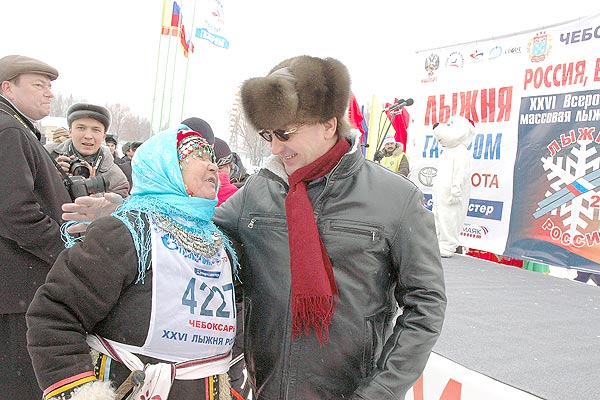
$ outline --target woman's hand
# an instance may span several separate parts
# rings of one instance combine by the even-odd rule
[[[123,201],[122,197],[115,193],[108,192],[103,194],[79,197],[75,199],[74,203],[67,203],[62,205],[63,214],[62,215],[63,220],[68,221],[91,222],[101,217],[110,215]],[[85,232],[88,224],[83,223],[74,225],[68,228],[68,232],[72,234]]]

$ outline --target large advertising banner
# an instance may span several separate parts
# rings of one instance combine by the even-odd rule
[[[435,181],[437,160],[441,151],[433,135],[433,124],[446,122],[451,115],[462,115],[474,121],[476,136],[470,147],[472,156],[471,195],[468,213],[461,235],[461,245],[508,256],[539,261],[553,265],[600,271],[600,127],[600,14],[553,26],[460,45],[418,52],[421,63],[417,95],[410,111],[413,118],[409,131],[407,151],[411,158],[411,179],[424,191],[428,207],[432,205],[431,192]]]

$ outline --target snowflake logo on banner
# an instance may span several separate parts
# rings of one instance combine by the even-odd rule
[[[541,158],[542,165],[547,174],[547,178],[550,183],[550,189],[545,194],[545,198],[538,203],[538,208],[533,215],[536,219],[548,214],[559,218],[558,224],[552,223],[553,227],[560,228],[562,241],[567,237],[571,243],[576,236],[581,237],[586,235],[589,222],[597,219],[600,211],[600,154],[598,150],[598,141],[591,138],[594,128],[588,129],[584,129],[580,131],[579,139],[575,140],[575,132],[571,131],[568,135],[561,136],[561,142],[565,145],[573,144],[567,154],[559,155],[560,152],[565,153],[565,147],[561,148],[558,141],[554,141],[547,147],[552,151],[550,156]],[[548,220],[545,225],[549,224]]]

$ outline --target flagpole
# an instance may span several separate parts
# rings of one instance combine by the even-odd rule
[[[172,73],[171,77],[171,81],[169,97],[169,106],[167,120],[170,126],[171,122],[171,116],[173,99],[173,95],[175,83],[176,68],[178,55],[178,51],[176,49],[175,52]],[[179,42],[179,37],[177,37],[177,42]],[[175,46],[177,47],[179,43]]]
[[[179,9],[179,19],[177,29],[178,35],[177,33],[177,38],[175,47],[176,47],[174,56],[170,90],[169,99],[169,108],[167,120],[169,125],[171,124],[171,116],[173,99],[173,95],[175,83],[175,79],[177,63],[178,56],[179,52],[178,53],[177,48],[180,44],[181,39],[180,38],[181,34],[182,16],[182,10],[183,2]]]
[[[187,85],[188,72],[190,59],[191,56],[188,48],[188,55],[187,59],[185,72],[183,92],[182,99],[182,105],[181,109],[180,120],[183,120],[183,114],[185,102],[186,93]],[[194,33],[193,33],[195,25],[194,22],[195,22],[196,8],[197,2],[198,1],[194,0],[194,4],[193,11],[191,28],[189,34],[190,38],[189,43],[191,44]]]
[[[157,94],[159,73],[160,59],[162,44],[163,32],[165,17],[166,8],[167,0],[163,0],[163,12],[161,22],[161,29],[159,39],[159,43],[156,63],[155,78],[153,96],[152,105],[150,135],[152,135],[152,130],[154,126],[155,111]],[[160,122],[158,127],[157,132],[160,131]],[[162,101],[161,103],[161,110],[162,108]]]
[[[165,61],[165,68],[163,81],[162,88],[161,105],[160,109],[159,126],[159,130],[162,129],[163,123],[163,115],[165,103],[165,97],[167,77],[168,70],[171,50],[173,39],[173,35],[174,29],[178,29],[178,27],[174,27],[172,22],[173,20],[174,10],[176,2],[174,1],[170,1],[171,5],[171,18],[168,24],[168,29],[167,33],[168,37],[168,42],[167,53]],[[166,3],[167,0],[165,0],[165,5]]]
[[[167,54],[165,64],[165,68],[162,89],[161,105],[160,112],[159,125],[159,129],[162,129],[163,121],[164,103],[165,99],[166,85],[168,69],[172,39],[171,35],[169,33],[169,45],[167,48]]]

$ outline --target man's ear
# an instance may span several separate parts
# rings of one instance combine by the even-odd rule
[[[327,121],[323,123],[323,125],[325,129],[325,135],[326,139],[329,139],[335,136],[337,129],[337,124],[338,122],[336,117],[333,117]]]
[[[0,83],[0,94],[4,95],[6,97],[10,100],[13,100],[12,96],[10,95],[12,91],[11,82],[6,80]]]

